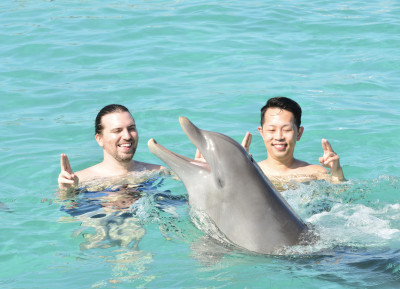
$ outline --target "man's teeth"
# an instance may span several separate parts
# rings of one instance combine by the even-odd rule
[[[122,144],[119,146],[124,147],[129,147],[132,145],[130,144]]]

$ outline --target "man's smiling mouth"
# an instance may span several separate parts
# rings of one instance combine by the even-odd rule
[[[285,144],[274,144],[272,145],[275,149],[279,150],[283,150],[288,146]]]

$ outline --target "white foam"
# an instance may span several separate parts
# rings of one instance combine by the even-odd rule
[[[320,238],[317,242],[309,247],[305,247],[297,246],[290,250],[294,252],[309,253],[333,248],[337,246],[350,246],[365,247],[388,246],[392,243],[400,239],[400,203],[387,204],[381,203],[380,200],[367,200],[371,191],[371,186],[364,187],[358,183],[354,184],[349,183],[337,186],[326,182],[313,182],[310,184],[298,184],[297,188],[290,188],[282,193],[292,207],[307,223],[311,223],[319,234]]]

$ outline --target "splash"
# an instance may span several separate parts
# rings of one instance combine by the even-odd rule
[[[309,246],[296,246],[290,249],[286,248],[286,252],[292,253],[309,254],[331,250],[340,247],[365,248],[375,248],[390,247],[400,239],[400,209],[399,195],[395,194],[393,188],[398,185],[398,178],[384,176],[372,181],[359,181],[355,180],[340,184],[333,184],[326,181],[319,181],[297,184],[289,184],[283,194],[290,204],[306,222],[311,223],[319,237],[316,243]],[[390,196],[380,195],[382,191],[392,192]]]

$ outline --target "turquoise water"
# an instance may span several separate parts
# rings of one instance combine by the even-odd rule
[[[336,288],[397,288],[400,284],[400,97],[400,5],[398,1],[149,1],[41,1],[3,1],[0,6],[0,172],[2,183],[0,190],[0,288]],[[191,157],[196,151],[179,127],[178,116],[187,116],[200,128],[222,132],[240,141],[247,130],[254,134],[251,151],[256,161],[266,158],[265,148],[258,134],[259,110],[268,98],[277,95],[292,97],[303,106],[305,133],[296,148],[296,157],[315,164],[322,153],[321,138],[327,138],[340,157],[348,182],[336,186],[320,181],[286,187],[282,193],[303,219],[316,227],[321,237],[314,245],[293,247],[280,256],[259,256],[225,247],[210,240],[192,223],[185,200],[186,190],[181,182],[171,179],[157,179],[143,188],[146,193],[132,208],[136,213],[130,216],[120,212],[93,211],[72,217],[64,208],[82,200],[60,201],[56,195],[60,153],[67,153],[75,171],[100,162],[102,154],[94,139],[94,118],[101,107],[110,103],[122,103],[131,109],[139,128],[140,142],[135,159],[160,163],[147,149],[147,140],[152,137],[170,149]],[[96,240],[102,230],[110,237]]]

